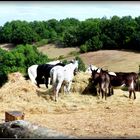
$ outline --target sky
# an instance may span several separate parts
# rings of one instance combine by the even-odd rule
[[[127,16],[132,16],[132,18],[134,18],[140,16],[140,1],[0,1],[0,26],[2,26],[7,22],[9,22],[13,20],[24,20],[28,21],[28,22],[37,20],[38,21],[46,21],[52,19],[60,20],[62,19],[71,18],[75,18],[81,21],[83,21],[89,18],[104,18],[102,17],[110,18],[115,15],[120,17]]]

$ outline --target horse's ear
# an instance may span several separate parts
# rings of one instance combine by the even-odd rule
[[[102,70],[104,69],[100,68],[100,73],[104,71]]]
[[[92,65],[90,63],[89,67],[92,72],[93,70],[92,69]]]
[[[95,71],[97,72],[99,69],[98,67]]]
[[[72,59],[71,62],[74,63],[75,61],[75,59]]]

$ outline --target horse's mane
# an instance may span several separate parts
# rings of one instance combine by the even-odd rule
[[[56,64],[54,65],[56,66],[60,65],[58,66],[64,66],[66,65],[62,63],[58,63]]]

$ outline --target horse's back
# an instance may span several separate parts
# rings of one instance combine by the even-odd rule
[[[50,76],[51,78],[53,83],[56,83],[54,82],[58,81],[62,79],[63,81],[64,77],[64,67],[59,65],[58,66],[54,66],[50,71]]]

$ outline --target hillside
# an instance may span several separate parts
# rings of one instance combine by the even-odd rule
[[[80,55],[80,56],[84,62],[87,67],[90,64],[92,64],[98,67],[103,67],[101,68],[107,69],[110,71],[130,72],[132,71],[137,72],[139,71],[140,59],[140,52],[136,52],[124,50],[99,50],[101,51],[91,52],[85,53]],[[40,51],[45,54],[46,54],[51,58],[59,58],[59,56],[64,56],[68,58],[65,58],[69,60],[73,58],[70,54],[72,52],[77,52],[80,50],[77,48],[60,48],[55,46],[51,44],[47,45],[46,45],[39,48],[39,52]]]
[[[99,50],[99,51],[84,53],[85,54],[80,54],[80,56],[87,67],[88,67],[89,64],[92,64],[98,67],[101,67],[110,71],[123,72],[133,72],[131,71],[137,72],[139,71],[140,59],[140,52],[136,52],[125,50]],[[75,47],[63,48],[56,46],[52,44],[48,44],[41,47],[38,47],[38,50],[44,54],[47,54],[49,58],[52,58],[57,59],[60,57],[65,59],[70,60],[74,57],[73,54],[75,54],[79,52],[79,48]],[[1,44],[0,47],[4,49],[9,50],[13,49],[15,47],[11,44]]]

